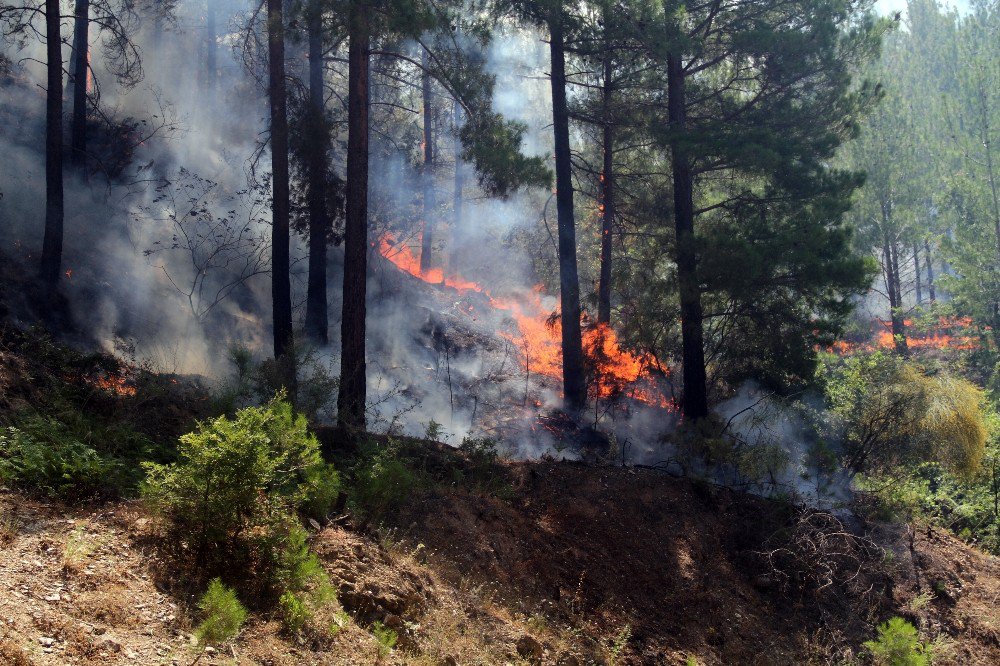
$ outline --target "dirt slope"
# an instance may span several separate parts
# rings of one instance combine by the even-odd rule
[[[135,504],[121,503],[86,509],[43,503],[8,492],[0,493],[0,662],[20,664],[372,664],[376,663],[423,664],[585,663],[680,664],[693,655],[700,664],[782,664],[827,663],[859,652],[859,642],[871,637],[869,621],[899,613],[919,624],[928,637],[941,637],[943,664],[1000,664],[1000,564],[938,530],[879,527],[871,535],[894,553],[865,578],[875,593],[860,597],[844,591],[843,580],[823,590],[782,585],[757,553],[775,547],[775,535],[792,534],[797,514],[789,508],[722,489],[674,479],[649,471],[541,463],[504,465],[511,487],[501,498],[458,488],[427,491],[392,519],[396,527],[374,531],[332,523],[312,538],[352,619],[329,640],[300,642],[281,634],[279,622],[256,612],[236,642],[205,654],[191,643],[192,600],[174,591],[149,547],[149,523]],[[400,633],[400,646],[380,661],[377,643],[366,628],[378,620]]]

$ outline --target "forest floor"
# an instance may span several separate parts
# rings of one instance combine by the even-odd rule
[[[846,513],[840,518],[689,479],[677,479],[653,470],[560,462],[483,461],[441,444],[411,439],[400,453],[426,478],[404,504],[377,521],[346,513],[311,527],[311,544],[329,573],[343,610],[334,632],[303,640],[284,634],[274,608],[256,607],[235,642],[205,649],[192,639],[198,619],[193,592],[166,560],[158,524],[139,501],[118,499],[66,504],[0,486],[0,664],[127,664],[131,666],[215,664],[408,664],[434,666],[486,664],[790,664],[865,663],[863,645],[878,623],[898,614],[915,624],[936,645],[939,664],[1000,664],[1000,562],[934,527],[870,522]],[[55,398],[115,423],[126,418],[160,440],[174,438],[205,415],[206,393],[182,378],[137,370],[119,384],[113,361],[74,353],[12,329],[0,328],[0,416],[35,408]],[[396,649],[385,651],[370,630],[379,621],[400,636]]]
[[[3,491],[0,501],[0,662],[16,664],[520,664],[682,664],[692,656],[701,664],[778,664],[833,663],[860,653],[859,643],[872,636],[869,621],[902,614],[938,640],[941,664],[1000,664],[1000,563],[937,529],[881,526],[871,536],[893,554],[878,565],[885,584],[875,603],[822,590],[801,594],[778,585],[759,557],[780,524],[788,524],[788,509],[764,500],[647,471],[553,463],[506,463],[513,489],[502,498],[454,487],[424,493],[393,520],[397,528],[375,530],[330,523],[313,533],[313,546],[328,570],[351,620],[335,636],[321,642],[298,642],[283,635],[277,620],[255,612],[236,642],[205,652],[194,644],[192,599],[176,594],[151,542],[151,522],[135,501],[71,507]],[[367,626],[377,620],[398,629],[400,644],[383,658]]]

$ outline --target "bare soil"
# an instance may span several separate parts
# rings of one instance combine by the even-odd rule
[[[365,529],[330,523],[313,534],[313,547],[321,557],[351,618],[339,632],[322,640],[294,639],[281,633],[279,621],[256,611],[237,640],[207,652],[194,644],[192,599],[171,594],[151,542],[151,523],[137,504],[125,502],[82,508],[43,502],[10,492],[0,493],[0,663],[25,664],[507,664],[681,664],[693,656],[702,664],[777,664],[834,663],[863,653],[860,643],[871,637],[871,622],[900,614],[917,624],[928,639],[937,639],[941,664],[1000,664],[1000,563],[940,530],[886,525],[860,528],[892,554],[877,563],[873,595],[852,597],[837,580],[827,589],[782,587],[760,556],[802,514],[766,500],[647,471],[555,463],[503,465],[512,487],[502,498],[461,488],[426,491],[393,519],[394,528]],[[395,629],[401,638],[397,648],[382,658],[369,628],[377,620]]]

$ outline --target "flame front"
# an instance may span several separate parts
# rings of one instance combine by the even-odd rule
[[[514,344],[519,351],[523,365],[527,373],[562,381],[561,326],[559,319],[550,317],[542,303],[543,291],[541,285],[535,286],[529,294],[519,299],[495,297],[480,285],[456,275],[447,275],[439,267],[421,272],[419,259],[406,244],[397,244],[392,235],[384,235],[380,241],[380,254],[398,268],[428,283],[450,287],[461,293],[473,292],[486,298],[492,307],[507,314],[516,326],[516,331],[501,331],[500,335]],[[621,348],[615,331],[605,324],[594,324],[583,329],[583,347],[594,377],[594,389],[598,398],[605,399],[619,395],[625,395],[646,404],[673,409],[673,403],[658,391],[651,371],[656,365],[651,356],[634,354]]]

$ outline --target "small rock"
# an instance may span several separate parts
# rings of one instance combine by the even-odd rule
[[[55,643],[55,639],[51,637],[45,637],[43,636],[38,639],[39,644],[45,647],[51,647]]]
[[[214,654],[216,651],[214,647],[210,646],[206,646],[205,649],[205,653],[208,654]]]
[[[309,517],[308,521],[310,525],[314,530],[319,531],[321,530],[321,527],[319,523],[314,519]]]
[[[61,598],[60,594],[56,593],[56,594],[49,595],[45,597],[44,596],[45,601],[54,602],[58,602]]]
[[[544,649],[540,642],[526,634],[517,640],[516,647],[517,653],[524,659],[536,662],[540,661],[544,655]]]

